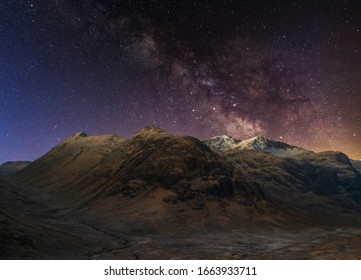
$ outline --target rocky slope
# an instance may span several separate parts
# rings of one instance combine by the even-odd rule
[[[8,224],[3,223],[0,239],[11,240],[11,236],[18,236],[16,223],[21,224],[21,232],[30,231],[35,237],[34,228],[43,228],[47,232],[63,227],[67,228],[60,239],[75,241],[70,236],[77,236],[88,228],[87,241],[107,232],[104,243],[108,245],[131,236],[141,242],[154,235],[153,245],[166,236],[193,236],[209,234],[209,238],[214,238],[212,234],[239,231],[246,233],[278,228],[335,227],[361,227],[361,175],[352,165],[348,157],[340,152],[315,153],[283,143],[257,137],[242,141],[227,137],[217,137],[203,142],[193,137],[173,135],[155,127],[147,127],[126,140],[118,135],[88,136],[84,133],[78,133],[66,139],[46,154],[15,174],[7,177],[3,190],[9,194],[0,210],[0,219],[6,220]],[[85,253],[94,257],[98,255],[96,247]],[[129,252],[119,247],[122,257],[129,258]],[[106,252],[115,252],[111,250],[101,250],[99,257],[104,258]],[[22,195],[15,199],[13,191]],[[20,244],[15,237],[13,244]],[[36,243],[37,238],[29,238]],[[9,224],[9,219],[16,222]]]
[[[233,147],[222,151],[215,149],[214,140],[202,142],[193,137],[173,135],[154,127],[147,127],[127,140],[116,135],[100,136],[88,136],[83,133],[78,133],[67,139],[14,176],[14,180],[36,191],[41,198],[57,205],[66,211],[91,213],[109,218],[122,216],[128,227],[141,220],[142,227],[161,231],[170,229],[164,224],[173,223],[172,230],[181,230],[186,225],[197,228],[209,225],[216,226],[234,226],[234,221],[243,222],[256,219],[264,219],[274,223],[295,218],[310,221],[319,217],[320,221],[327,222],[327,217],[344,221],[344,217],[350,215],[350,221],[354,220],[352,215],[361,212],[361,180],[359,172],[354,169],[346,155],[334,152],[314,153],[284,143],[271,141],[261,137],[238,142],[230,137]],[[285,157],[286,153],[293,156]]]
[[[183,231],[185,226],[195,230],[206,227],[210,225],[215,228],[240,224],[254,218],[278,221],[283,215],[275,215],[273,219],[267,216],[257,215],[253,217],[255,213],[261,213],[263,208],[275,211],[265,199],[260,187],[254,185],[223,155],[215,152],[199,140],[194,137],[173,135],[154,127],[147,127],[129,139],[125,139],[115,135],[94,137],[79,133],[67,139],[23,170],[14,175],[13,180],[29,189],[35,190],[39,198],[64,209],[64,212],[85,213],[105,217],[103,223],[114,224],[114,219],[122,217],[121,221],[117,221],[117,226],[135,231],[143,230],[166,231]],[[226,201],[232,201],[231,205]]]

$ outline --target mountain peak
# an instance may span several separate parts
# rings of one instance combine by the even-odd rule
[[[159,128],[160,127],[153,126],[149,125],[151,126],[147,126],[132,136],[135,137],[139,136],[144,137],[148,137],[152,136],[168,134],[169,133],[165,131]]]
[[[270,140],[261,135],[257,136],[247,139],[243,140],[239,140],[232,137],[223,135],[224,136],[217,136],[203,142],[209,146],[217,149],[222,151],[235,150],[251,150],[264,153],[269,153],[275,155],[279,157],[286,157],[295,155],[300,154],[309,153],[311,152],[302,148],[290,145],[282,142]]]
[[[256,136],[251,138],[249,138],[241,141],[244,142],[264,142],[271,141],[263,136]]]
[[[256,150],[263,149],[267,147],[272,146],[272,143],[276,142],[271,140],[270,140],[262,136],[257,136],[244,140],[241,141],[242,145],[244,145],[253,146]]]
[[[78,138],[81,137],[88,137],[88,135],[84,132],[78,132],[74,134],[70,137]]]
[[[203,141],[206,145],[220,149],[222,151],[227,151],[225,150],[233,149],[241,140],[234,138],[230,136],[224,135],[219,135],[221,136],[217,136],[213,137],[210,139]]]
[[[78,132],[76,133],[75,133],[71,136],[65,139],[64,139],[62,143],[65,143],[77,141],[77,140],[82,139],[89,137],[86,133],[82,132]]]
[[[260,141],[269,140],[263,136],[257,136],[256,135],[255,140],[262,140]]]
[[[147,132],[157,132],[159,133],[166,132],[160,128],[156,126],[150,125],[149,125],[145,127],[140,131]]]

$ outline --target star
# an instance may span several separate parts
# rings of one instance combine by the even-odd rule
[[[240,1],[186,2],[174,1],[163,5],[145,1],[119,2],[95,0],[90,4],[83,0],[81,7],[68,1],[36,1],[5,1],[3,5],[4,16],[0,18],[0,24],[3,28],[0,66],[0,116],[2,123],[0,130],[0,141],[7,151],[1,154],[0,161],[33,159],[51,149],[55,139],[63,139],[79,131],[84,131],[91,135],[116,134],[128,137],[149,124],[155,124],[176,134],[186,134],[202,139],[224,134],[241,138],[261,135],[318,151],[330,149],[341,150],[353,158],[361,158],[361,143],[355,140],[359,136],[356,132],[361,125],[361,106],[359,73],[361,57],[359,36],[361,23],[356,2],[331,0],[326,3],[312,3],[307,7],[292,3],[286,5],[268,2]],[[280,12],[283,16],[275,18],[269,11]],[[21,141],[23,135],[27,135],[27,142]]]

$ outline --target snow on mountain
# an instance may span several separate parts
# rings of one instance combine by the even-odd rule
[[[202,142],[211,147],[216,148],[222,151],[226,151],[232,149],[233,149],[242,141],[232,137],[224,135],[220,136],[216,136],[210,139],[206,140],[205,140]]]
[[[304,154],[311,153],[311,151],[298,147],[287,144],[282,142],[270,140],[261,136],[254,137],[244,140],[235,139],[235,138],[223,135],[224,136],[217,136],[203,142],[209,146],[217,149],[222,151],[226,151],[235,149],[244,150],[251,150],[260,152],[265,153],[270,153],[276,156],[281,157],[288,157],[300,154]]]

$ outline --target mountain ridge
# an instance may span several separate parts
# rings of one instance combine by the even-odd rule
[[[202,257],[224,256],[217,251],[209,252],[209,241],[223,248],[239,248],[240,236],[253,244],[248,251],[252,256],[255,247],[260,253],[285,244],[298,244],[304,229],[312,236],[307,239],[316,242],[323,236],[314,236],[315,232],[327,232],[332,227],[335,237],[341,228],[354,228],[361,231],[361,175],[353,166],[347,156],[341,152],[302,153],[283,156],[270,152],[268,148],[287,149],[289,145],[269,143],[264,138],[256,137],[246,141],[247,145],[223,151],[194,137],[172,134],[155,127],[146,127],[127,139],[116,135],[89,136],[84,133],[77,133],[67,138],[23,169],[6,176],[0,176],[0,186],[2,190],[0,213],[0,239],[8,241],[3,247],[7,255],[18,256],[19,248],[27,248],[29,256],[74,256],[79,257],[86,253],[87,258],[132,258],[135,251],[142,252],[140,256],[177,256],[182,255],[195,256],[185,250],[183,244],[191,244],[189,248],[196,248]],[[279,240],[279,231],[283,241],[278,245],[267,246],[273,237]],[[60,243],[56,244],[39,231],[57,236]],[[161,248],[158,254],[143,247],[146,243],[153,248]],[[243,143],[231,138],[225,138],[231,144]],[[354,236],[348,230],[344,229],[348,236]],[[260,232],[264,232],[264,237],[258,238]],[[254,143],[263,149],[256,150]],[[81,237],[86,232],[85,240]],[[69,241],[73,250],[69,249]]]
[[[327,207],[328,200],[333,199],[328,195],[339,192],[338,187],[346,188],[357,196],[359,190],[347,186],[360,183],[359,173],[352,167],[347,156],[341,153],[328,152],[322,153],[315,153],[283,143],[269,140],[263,137],[254,137],[242,142],[232,138],[225,138],[237,146],[222,151],[213,144],[190,136],[175,135],[153,126],[148,126],[127,139],[116,135],[88,136],[84,133],[77,133],[66,139],[46,154],[16,174],[16,180],[29,185],[37,185],[43,196],[63,198],[60,204],[66,208],[72,205],[71,209],[93,209],[87,205],[99,207],[103,200],[112,200],[116,197],[121,200],[142,198],[145,193],[154,193],[163,204],[160,219],[170,204],[185,203],[191,205],[190,209],[197,209],[207,212],[209,201],[229,199],[237,201],[237,205],[247,211],[261,212],[278,211],[278,216],[285,218],[279,207],[293,209],[274,189],[288,186],[301,196],[304,190],[312,190],[315,195],[325,194],[315,199],[321,199],[323,207]],[[275,153],[276,149],[296,149],[303,152],[279,156],[279,152]],[[268,173],[283,184],[271,183],[271,187],[265,188],[266,184],[270,186]],[[116,211],[117,205],[110,207],[100,206],[105,212]],[[333,187],[327,190],[322,186],[322,179]],[[220,209],[214,211],[216,217],[220,217]],[[358,197],[353,208],[358,209]],[[333,179],[329,180],[326,174],[332,174]],[[297,211],[304,212],[302,204]],[[250,217],[254,214],[248,214],[243,217]],[[339,202],[338,207],[343,208]],[[293,196],[292,192],[288,195]],[[345,195],[344,200],[348,199]]]
[[[227,151],[232,149],[251,150],[266,153],[271,153],[277,156],[282,157],[287,157],[296,155],[301,154],[313,153],[313,152],[297,146],[290,145],[284,142],[271,140],[266,138],[262,136],[257,136],[243,140],[238,139],[225,135],[220,136],[216,136],[209,139],[202,141],[206,144],[221,151]]]

